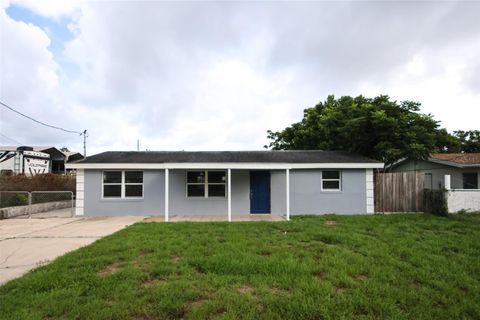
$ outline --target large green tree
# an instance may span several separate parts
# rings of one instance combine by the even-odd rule
[[[458,139],[458,151],[470,153],[480,153],[480,130],[476,130],[466,131],[459,130],[453,132],[453,136]]]
[[[356,153],[380,160],[388,164],[402,158],[420,159],[428,157],[429,153],[451,150],[459,147],[459,141],[439,126],[439,122],[433,119],[432,115],[420,113],[420,103],[409,101],[396,102],[384,95],[373,98],[345,96],[337,99],[333,95],[315,106],[304,110],[304,116],[302,120],[278,132],[268,131],[269,144],[267,148],[278,150],[292,149],[303,150],[319,149],[324,150],[342,150]]]

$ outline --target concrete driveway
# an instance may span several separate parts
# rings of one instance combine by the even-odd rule
[[[145,218],[146,217],[128,216],[126,217],[70,218],[24,219],[12,219],[0,220],[0,285],[19,276],[38,266],[49,262],[57,257],[91,243],[102,237],[109,235]]]

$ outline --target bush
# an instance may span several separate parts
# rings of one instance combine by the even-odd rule
[[[71,191],[75,193],[76,185],[76,177],[68,175],[46,174],[41,174],[30,177],[23,175],[4,175],[0,176],[0,191]]]
[[[445,190],[432,190],[424,189],[424,210],[425,212],[441,216],[448,216],[448,210],[447,201],[445,195]]]

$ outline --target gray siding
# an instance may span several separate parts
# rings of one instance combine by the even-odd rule
[[[290,170],[290,193],[291,215],[337,213],[341,214],[366,213],[366,169],[342,170],[342,190],[337,192],[328,191],[321,191],[321,170]],[[164,170],[144,170],[144,199],[102,199],[102,170],[85,170],[85,196],[84,211],[87,216],[130,215],[164,215]],[[170,215],[210,215],[227,216],[227,198],[186,198],[186,170],[170,170],[169,183],[169,205]],[[250,170],[232,170],[232,215],[239,214],[248,214],[250,210]],[[286,179],[284,170],[271,170],[271,213],[282,215],[286,213]]]
[[[186,176],[187,170],[170,170],[169,181],[169,205],[170,215],[218,215],[227,216],[227,198],[186,198]]]
[[[356,213],[359,214],[366,213],[366,169],[360,170],[342,170],[342,191],[321,191],[321,170],[299,170],[291,171],[290,182],[290,189],[291,195],[290,202],[292,215],[311,214],[323,214],[327,213],[348,214]]]
[[[85,184],[84,207],[85,216],[117,216],[134,215],[147,216],[164,215],[164,172],[159,170],[144,170],[144,199],[102,199],[102,170],[85,170]]]
[[[286,174],[285,170],[278,170],[274,171],[271,171],[271,213],[275,214],[282,215],[286,213]],[[293,171],[289,172],[292,176]]]

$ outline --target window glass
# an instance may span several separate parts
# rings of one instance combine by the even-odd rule
[[[211,197],[225,197],[225,185],[223,184],[214,185],[216,184],[212,185],[208,185],[208,196]]]
[[[103,182],[106,183],[121,183],[122,181],[122,172],[120,171],[107,171],[103,172]]]
[[[463,173],[463,189],[478,189],[478,177],[477,173]]]
[[[338,171],[323,171],[322,174],[322,178],[325,179],[340,179],[340,172]]]
[[[104,191],[103,196],[106,198],[113,197],[117,198],[121,197],[121,185],[104,185]]]
[[[143,183],[143,171],[125,171],[125,183]]]
[[[187,172],[187,182],[190,183],[204,183],[205,181],[205,172],[203,171],[191,171]]]
[[[225,183],[226,179],[226,172],[224,171],[209,171],[208,174],[208,183]]]
[[[198,185],[194,184],[195,185],[187,185],[187,196],[190,197],[204,197],[205,195],[205,185],[203,184]]]
[[[323,181],[322,184],[323,189],[338,190],[340,189],[340,181],[333,181],[335,180],[330,181],[326,180],[328,181]]]
[[[125,197],[142,197],[143,195],[143,185],[137,184],[135,185],[125,185]]]

